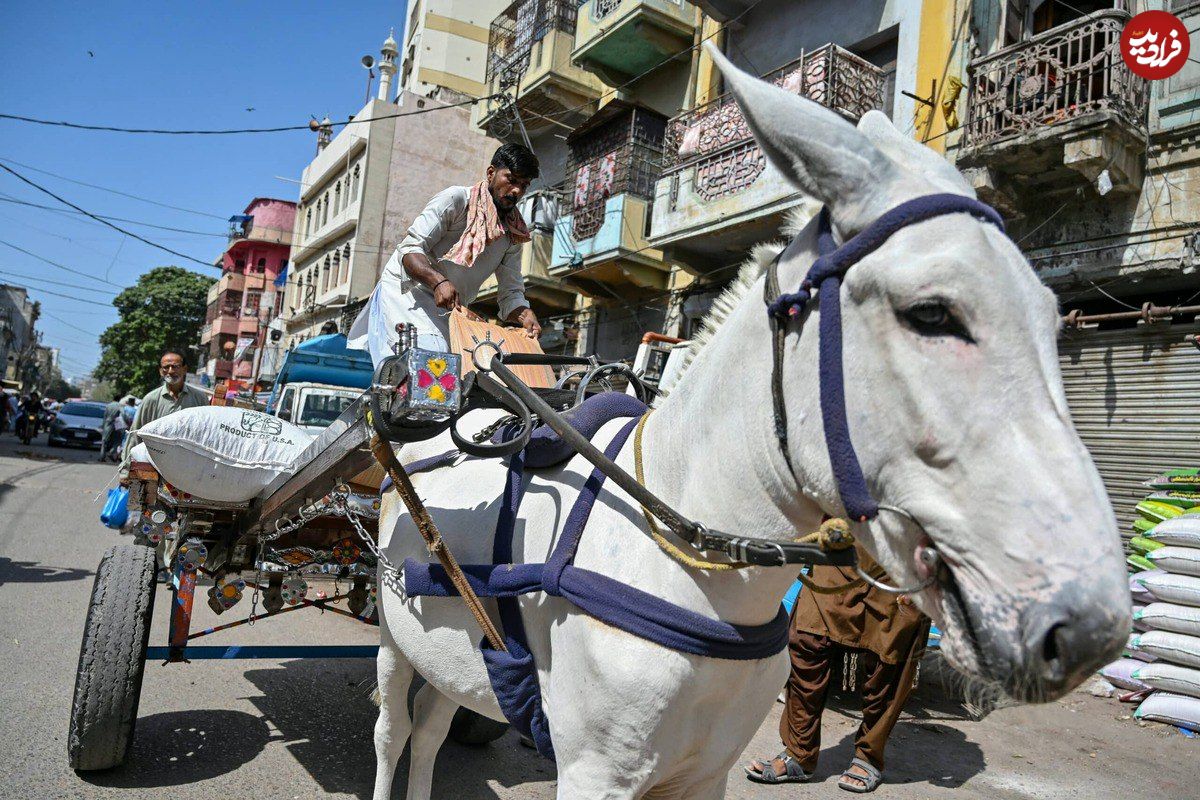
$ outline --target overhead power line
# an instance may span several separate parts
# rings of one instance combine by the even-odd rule
[[[63,282],[0,270],[0,276],[6,276],[11,279],[17,280],[30,281],[37,283],[42,283],[96,293],[112,297],[119,293],[111,290],[92,288],[76,284]]]
[[[228,233],[216,233],[161,225],[125,218],[108,215],[98,214],[94,217],[104,220],[120,222],[167,231],[224,239],[228,237]],[[0,202],[10,203],[63,214],[69,214],[81,216],[91,216],[69,209],[56,208],[48,205],[35,203],[10,197],[0,197]]]
[[[21,174],[4,163],[0,163],[0,168],[27,184],[62,203],[115,230],[155,248],[176,256],[183,258],[211,269],[220,269],[213,264],[174,250],[127,230],[92,213],[74,204]]]
[[[41,174],[81,186],[107,192],[124,197],[160,207],[224,221],[227,217],[207,212],[181,207],[103,186],[82,181],[25,164],[6,157],[0,156],[0,161]]]
[[[83,130],[137,134],[174,135],[228,135],[283,132],[301,130],[312,130],[311,124],[258,128],[224,129],[174,129],[134,128],[86,124],[59,120],[49,120],[19,115],[0,113],[0,118],[34,124]],[[433,106],[416,110],[362,119],[349,118],[332,123],[333,127],[338,127],[423,114],[465,106],[494,99],[500,95],[489,95],[485,97],[466,100],[451,104]]]
[[[30,287],[28,291],[36,292],[70,300],[93,305],[110,306],[111,304],[98,299],[88,298],[83,298],[64,294],[38,287]]]
[[[52,314],[43,312],[43,315],[50,319],[52,319],[67,327],[90,336],[100,337],[100,334],[83,329]]]
[[[87,273],[66,266],[26,249],[6,241],[0,239],[0,245],[6,246],[30,256],[40,261],[63,271],[113,286],[118,286],[109,281],[99,278]]]

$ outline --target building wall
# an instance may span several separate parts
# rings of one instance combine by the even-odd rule
[[[435,193],[449,186],[474,184],[483,179],[493,154],[500,143],[479,134],[470,127],[470,110],[464,107],[401,118],[395,128],[388,167],[388,183],[379,243],[375,255],[375,273],[376,279],[411,224]],[[439,101],[403,91],[398,100],[401,109],[417,109],[440,105]]]
[[[509,5],[510,0],[412,0],[401,50],[402,63],[400,89],[429,97],[444,88],[466,95],[477,97],[487,93],[484,84],[489,26],[495,17]]]
[[[34,303],[30,301],[26,288],[8,285],[0,285],[0,376],[7,380],[20,381],[20,364],[23,354],[33,341],[34,336],[35,312]]]
[[[1095,186],[1082,179],[1049,192],[1012,191],[1015,201],[1008,228],[1043,281],[1056,291],[1063,306],[1101,311],[1125,310],[1121,304],[1138,305],[1145,300],[1168,304],[1183,300],[1200,286],[1200,244],[1194,235],[1196,220],[1200,219],[1200,80],[1200,66],[1189,62],[1173,79],[1151,82],[1148,115],[1149,148],[1137,158],[1143,173],[1141,182],[1128,192],[1115,191],[1102,196]],[[999,49],[999,14],[977,3],[972,16],[973,50],[962,54],[957,67],[967,84],[967,63],[972,54],[984,55]],[[1200,25],[1200,2],[1172,4],[1188,29],[1195,31]],[[958,136],[950,136],[950,158],[960,156]],[[970,86],[966,87],[958,111],[965,118]],[[1200,37],[1192,33],[1192,48],[1200,47]],[[1060,122],[1057,129],[1064,132],[1068,126]]]
[[[895,86],[911,91],[915,85],[918,57],[923,45],[920,39],[923,0],[866,0],[856,3],[847,3],[842,0],[763,0],[725,33],[727,42],[724,51],[735,64],[755,74],[763,74],[796,59],[804,51],[812,50],[831,42],[854,51],[873,48],[893,34],[897,39]],[[913,101],[896,91],[890,112],[891,118],[906,127],[913,114]]]

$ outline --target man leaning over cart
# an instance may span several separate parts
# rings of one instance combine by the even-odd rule
[[[415,324],[421,348],[438,351],[449,351],[449,313],[472,302],[486,279],[495,273],[498,284],[499,318],[522,325],[528,337],[537,338],[542,329],[526,298],[520,266],[520,247],[531,239],[517,205],[539,172],[538,158],[527,148],[518,144],[505,144],[497,149],[482,181],[472,186],[451,186],[433,197],[411,226],[384,268],[382,278],[348,333],[348,347],[369,350],[375,366],[392,354],[391,345],[398,339],[394,327],[399,323]]]

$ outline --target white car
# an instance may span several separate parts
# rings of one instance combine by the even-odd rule
[[[68,401],[62,405],[50,426],[48,444],[52,447],[71,445],[82,445],[98,449],[101,445],[102,427],[106,403],[90,401]]]

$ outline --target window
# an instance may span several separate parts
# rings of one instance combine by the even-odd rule
[[[359,183],[361,164],[355,164],[352,175],[351,192],[352,197],[357,200],[359,197]]]
[[[316,390],[311,390],[304,395],[302,409],[298,418],[294,423],[301,425],[327,427],[347,408],[355,401],[356,396],[351,394],[337,395],[320,393]]]
[[[235,269],[241,272],[245,270],[245,261],[242,259],[236,259],[235,262]]]
[[[321,225],[323,226],[328,223],[329,201],[328,192],[323,197],[321,202],[322,204]]]
[[[344,246],[342,251],[341,272],[339,280],[339,284],[344,284],[347,282],[349,275],[351,248],[350,243],[347,242]]]
[[[327,254],[322,265],[322,280],[321,289],[323,292],[328,290],[330,283],[331,256]]]
[[[312,219],[312,209],[310,208],[306,210],[303,229],[302,228],[301,238],[305,238],[311,229]]]
[[[341,256],[340,251],[334,251],[332,258],[332,263],[330,279],[326,282],[336,287],[340,282],[340,266]]]
[[[336,214],[340,212],[342,208],[342,191],[341,180],[335,183],[334,192],[334,213]]]
[[[258,273],[264,273],[266,268],[266,258],[259,258],[256,264],[254,272]]]

